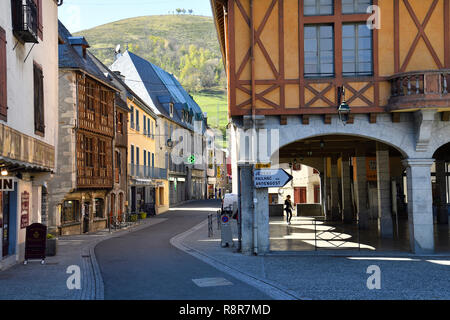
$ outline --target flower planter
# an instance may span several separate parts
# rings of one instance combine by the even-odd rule
[[[56,238],[46,239],[46,256],[55,256],[57,252],[57,240]]]

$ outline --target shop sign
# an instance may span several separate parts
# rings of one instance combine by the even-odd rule
[[[30,197],[28,192],[26,191],[24,191],[21,195],[21,229],[25,229],[28,226],[29,222],[29,203]]]
[[[3,192],[7,192],[14,191],[14,178],[8,177],[4,177],[0,178],[0,191]]]

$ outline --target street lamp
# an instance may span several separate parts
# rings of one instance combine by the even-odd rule
[[[342,101],[338,108],[338,112],[340,120],[342,121],[345,126],[349,120],[351,111],[351,109],[347,102],[346,103],[345,94],[345,87],[342,87],[341,90],[342,97]]]

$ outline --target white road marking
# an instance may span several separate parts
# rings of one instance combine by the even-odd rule
[[[208,287],[227,286],[232,285],[234,284],[224,278],[201,278],[199,279],[192,279],[193,282],[199,287]]]

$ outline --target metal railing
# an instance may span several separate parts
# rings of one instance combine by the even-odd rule
[[[133,177],[146,179],[144,178],[163,179],[167,179],[167,169],[160,168],[140,165],[129,164],[128,169],[129,175]]]
[[[357,227],[356,234],[357,235],[348,234],[348,228],[341,228],[335,225],[326,226],[324,222],[327,222],[325,217],[322,216],[318,217],[306,217],[314,219],[308,224],[308,220],[302,221],[302,225],[309,225],[314,227],[314,250],[317,251],[323,247],[323,248],[327,250],[332,249],[355,249],[351,247],[347,248],[350,243],[354,243],[356,241],[358,251],[361,251],[360,230],[359,220],[349,221],[347,222],[349,226],[356,224]],[[330,228],[321,230],[317,226],[325,226]],[[326,246],[317,244],[320,241],[324,242]],[[342,229],[341,232],[339,232],[339,229]],[[356,240],[354,237],[356,236]]]
[[[13,0],[11,4],[12,4],[13,31],[15,35],[25,42],[38,43],[38,10],[34,1],[30,0]]]
[[[214,218],[215,218],[217,226],[217,230],[220,230],[221,228],[221,210],[219,210],[215,213],[217,214],[212,213],[208,215],[208,237],[210,238],[214,236],[213,226],[214,224]]]

